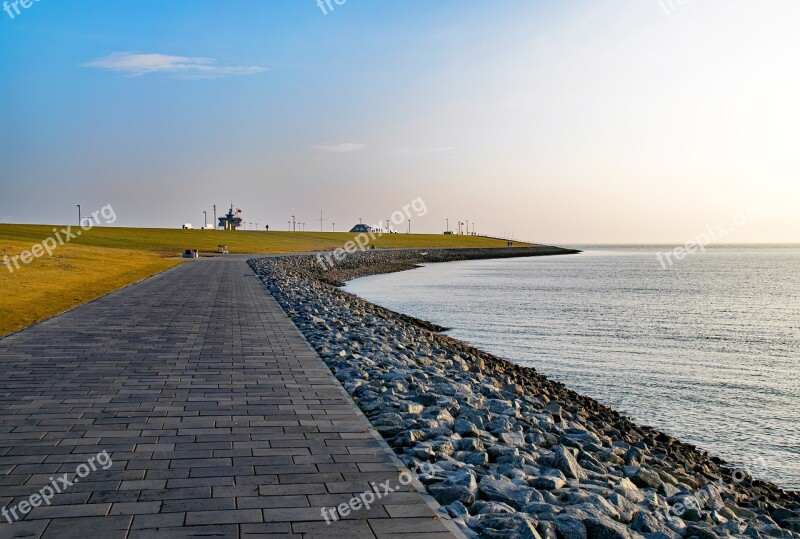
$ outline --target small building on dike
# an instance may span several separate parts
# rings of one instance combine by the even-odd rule
[[[238,208],[234,214],[233,204],[228,213],[224,216],[219,218],[219,228],[226,230],[237,230],[241,227],[242,223],[242,218],[238,216],[243,212]]]

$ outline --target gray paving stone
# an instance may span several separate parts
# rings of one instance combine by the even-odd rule
[[[192,261],[0,340],[0,497],[4,503],[18,503],[48,484],[53,474],[75,476],[76,468],[106,450],[113,461],[108,470],[98,468],[54,498],[52,505],[34,508],[22,523],[0,523],[0,537],[148,538],[169,537],[386,537],[411,533],[416,537],[451,535],[419,492],[397,492],[368,511],[355,512],[328,526],[321,514],[322,501],[346,500],[372,488],[369,483],[396,479],[400,465],[389,448],[374,432],[342,387],[248,267],[244,256]]]
[[[97,517],[58,519],[51,520],[41,538],[46,539],[84,539],[98,537],[113,539],[122,539],[127,537],[133,516],[99,516]]]
[[[211,537],[215,539],[237,539],[238,535],[237,525],[233,524],[227,525],[198,526],[184,527],[168,527],[156,529],[135,529],[130,532],[127,539],[185,539],[198,538],[207,539]]]
[[[201,511],[186,513],[186,525],[238,524],[243,523],[256,523],[264,521],[261,511],[257,509],[244,509],[242,510]]]
[[[0,539],[37,539],[41,537],[50,522],[49,520],[37,520],[35,521],[25,521],[12,523],[0,522]]]

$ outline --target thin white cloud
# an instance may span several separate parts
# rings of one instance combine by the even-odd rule
[[[419,149],[404,147],[405,148],[400,148],[389,151],[383,154],[387,156],[402,156],[417,155],[435,153],[439,153],[451,151],[455,149],[454,147],[440,147],[425,149]]]
[[[187,78],[213,78],[231,75],[249,75],[264,72],[266,68],[255,66],[226,66],[216,65],[216,60],[209,58],[176,56],[160,54],[143,54],[124,52],[117,52],[84,64],[85,67],[109,70],[136,77],[154,73],[168,73]]]
[[[348,153],[358,151],[364,148],[367,144],[357,143],[338,143],[340,144],[320,145],[313,145],[311,148],[318,151],[329,153]]]

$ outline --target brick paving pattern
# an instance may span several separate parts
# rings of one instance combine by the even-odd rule
[[[402,465],[369,426],[347,394],[240,257],[195,260],[0,340],[0,505],[19,510],[19,504],[67,472],[70,482],[79,466],[106,450],[113,464],[106,469],[98,466],[52,499],[51,504],[32,508],[23,520],[10,524],[0,516],[0,537],[84,538],[233,537],[415,537],[420,539],[454,537],[448,526],[436,516],[428,497],[397,481]],[[336,506],[388,480],[397,491],[327,526],[320,508]]]

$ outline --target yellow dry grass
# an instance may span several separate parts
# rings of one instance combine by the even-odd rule
[[[270,254],[329,250],[341,247],[356,235],[350,233],[278,232],[148,229],[97,227],[54,249],[53,256],[44,255],[16,269],[11,261],[12,273],[4,262],[0,266],[0,335],[22,328],[164,270],[182,262],[175,258],[185,249],[197,249],[204,253],[216,252],[218,244],[228,244],[231,253]],[[394,234],[381,236],[372,243],[378,248],[430,248],[505,247],[506,241],[479,237],[412,234]],[[54,234],[52,225],[0,225],[0,258],[16,256]],[[80,229],[72,227],[73,233]]]

